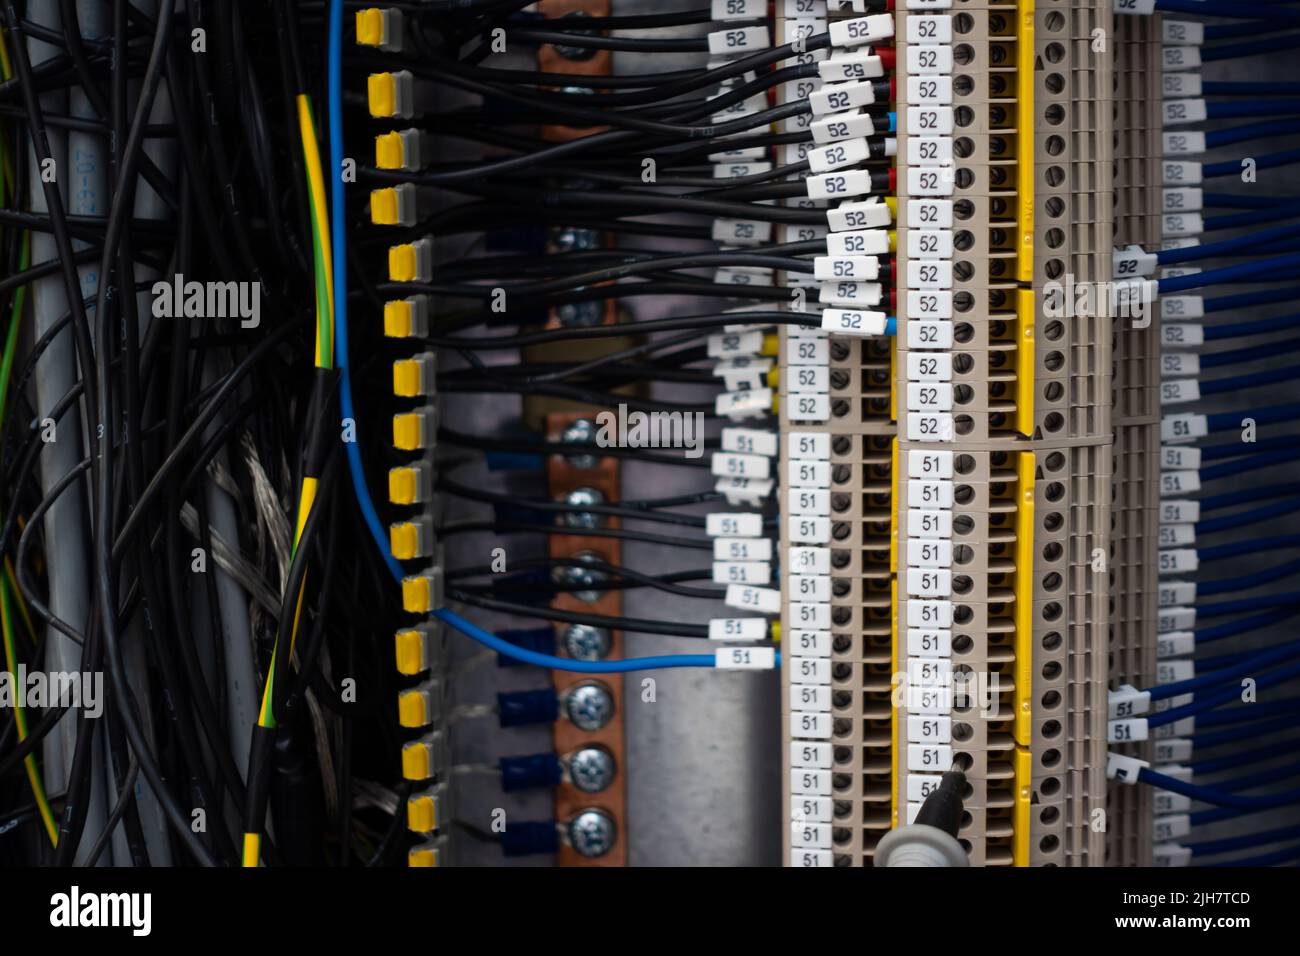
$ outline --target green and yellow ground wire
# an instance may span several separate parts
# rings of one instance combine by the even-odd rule
[[[315,366],[318,372],[333,369],[333,326],[334,304],[331,242],[328,227],[329,220],[319,145],[309,97],[300,93],[297,97],[299,126],[307,177],[312,237],[316,308]],[[266,801],[264,784],[252,779],[255,764],[265,765],[271,735],[277,726],[273,700],[281,643],[277,634],[264,685],[250,764],[249,812],[243,841],[242,862],[243,867],[258,867],[261,854],[261,828]],[[290,555],[295,556],[316,500],[319,483],[319,462],[309,457],[300,488],[294,533]],[[288,645],[288,659],[292,660],[300,623],[306,584],[305,574],[298,591]]]

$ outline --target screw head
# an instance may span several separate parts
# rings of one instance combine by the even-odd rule
[[[588,328],[600,325],[604,316],[604,304],[599,301],[582,301],[584,302],[567,303],[560,305],[556,308],[556,315],[562,326],[573,328]]]
[[[566,227],[555,230],[552,234],[551,241],[553,246],[560,252],[580,251],[587,251],[599,248],[601,244],[600,232],[592,229],[577,227]]]
[[[563,645],[567,654],[577,660],[591,661],[603,659],[609,652],[612,641],[611,635],[607,629],[586,624],[573,624],[567,627],[563,635]]]
[[[565,503],[573,507],[600,505],[606,503],[603,494],[597,489],[589,487],[582,487],[570,491],[565,497]],[[564,520],[568,526],[578,528],[597,528],[602,522],[601,516],[591,512],[574,511],[565,513]]]
[[[608,788],[614,780],[616,769],[614,758],[608,751],[600,747],[583,747],[572,754],[568,763],[569,774],[574,787],[586,793],[598,793]]]
[[[568,829],[571,844],[576,852],[585,857],[593,858],[605,855],[612,849],[617,837],[617,828],[614,820],[607,812],[597,809],[589,809],[581,812],[570,821]]]
[[[557,567],[552,576],[556,582],[574,588],[571,592],[576,599],[587,603],[592,603],[598,600],[602,593],[600,585],[610,577],[606,572],[586,566],[601,560],[600,556],[590,552],[582,552],[573,557],[581,564]]]
[[[554,48],[559,55],[567,60],[581,62],[594,58],[599,51],[593,47],[587,47],[564,44],[553,44]],[[586,11],[576,10],[564,15],[561,19],[587,18],[589,15]],[[567,31],[576,36],[594,36],[596,31]],[[594,92],[588,88],[565,88],[567,92],[577,90],[583,92]]]
[[[574,421],[564,429],[560,437],[561,442],[567,444],[580,444],[589,445],[596,442],[598,435],[598,430],[592,420],[583,418]],[[596,467],[599,459],[595,454],[583,453],[564,456],[566,460],[574,469],[589,470]]]
[[[585,682],[574,686],[567,693],[564,701],[565,713],[569,720],[580,729],[587,732],[592,732],[602,729],[614,716],[615,707],[612,695],[606,686],[597,682]]]

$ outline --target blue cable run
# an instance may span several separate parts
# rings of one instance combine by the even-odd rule
[[[544,668],[578,673],[595,674],[622,673],[641,670],[692,667],[716,667],[716,657],[710,654],[690,654],[664,655],[604,661],[583,661],[536,652],[515,645],[476,625],[447,608],[435,610],[433,615],[459,632],[507,657]],[[776,665],[780,667],[780,652],[776,653]]]
[[[1300,34],[1283,34],[1267,38],[1233,44],[1225,44],[1202,48],[1201,59],[1204,63],[1257,55],[1300,47]]]
[[[1198,617],[1213,617],[1267,608],[1290,607],[1300,604],[1300,592],[1289,592],[1287,593],[1266,595],[1202,605],[1198,603],[1197,607]]]
[[[1189,783],[1144,767],[1139,770],[1138,778],[1140,782],[1211,804],[1241,810],[1261,810],[1284,806],[1300,799],[1300,789],[1294,789],[1274,794],[1256,796],[1233,793],[1216,788]]]
[[[1206,231],[1214,231],[1245,226],[1287,218],[1300,214],[1300,202],[1289,201],[1287,202],[1276,202],[1271,206],[1262,206],[1250,207],[1250,211],[1204,217],[1203,226]],[[1250,237],[1257,237],[1260,233],[1252,233]]]
[[[341,170],[343,166],[342,69],[343,0],[330,0],[328,31],[328,98],[331,160],[333,165],[331,222],[334,252],[335,336],[336,361],[341,373],[341,410],[344,417],[355,420],[348,351],[347,324],[347,238]],[[715,667],[714,655],[667,655],[600,662],[579,661],[540,653],[518,647],[479,627],[444,607],[434,612],[435,616],[459,632],[510,658],[550,669],[581,673],[604,674],[649,669],[685,667]],[[364,520],[395,580],[399,582],[405,577],[401,565],[392,555],[366,480],[358,441],[345,443],[352,482]],[[780,667],[779,651],[775,660]]]
[[[1288,715],[1276,719],[1226,730],[1222,730],[1208,733],[1197,733],[1190,736],[1195,748],[1207,749],[1245,739],[1255,739],[1276,730],[1295,730],[1294,716]],[[1293,745],[1295,741],[1288,741],[1288,746]]]
[[[1220,101],[1206,104],[1206,119],[1217,119],[1268,116],[1295,115],[1300,112],[1300,100],[1288,99],[1268,99],[1245,102],[1237,101]]]
[[[1300,287],[1294,286],[1286,288],[1262,290],[1204,299],[1203,306],[1205,312],[1216,312],[1256,305],[1295,301],[1300,295]]]
[[[1290,149],[1260,156],[1254,158],[1256,170],[1280,167],[1300,161],[1300,149]],[[1242,160],[1238,159],[1202,164],[1202,177],[1206,179],[1239,174],[1242,170]],[[1300,39],[1294,44],[1300,47]],[[1203,54],[1203,59],[1209,58]]]
[[[1278,664],[1290,658],[1300,657],[1300,641],[1293,641],[1248,657],[1236,666],[1213,671],[1196,678],[1159,685],[1146,689],[1152,701],[1171,698],[1194,692],[1204,688],[1222,685],[1224,681],[1247,675],[1260,668]],[[1170,710],[1153,715],[1149,720],[1149,726],[1175,722],[1178,718],[1171,720],[1163,719],[1175,711]],[[1184,710],[1200,705],[1194,703],[1174,710]],[[1290,665],[1285,671],[1297,670],[1297,665]],[[1234,696],[1240,689],[1233,686],[1230,690]]]
[[[1300,351],[1300,338],[1289,341],[1277,342],[1256,346],[1207,354],[1200,356],[1200,368],[1205,369],[1255,361],[1293,352]],[[1283,439],[1269,439],[1264,442],[1255,443],[1262,449],[1269,443],[1276,443]],[[1296,440],[1299,436],[1288,436],[1287,441]],[[1209,448],[1221,448],[1226,446],[1218,445]],[[1244,452],[1237,451],[1238,456]],[[1226,454],[1217,457],[1228,457]]]
[[[1212,81],[1203,83],[1201,93],[1206,96],[1263,95],[1300,95],[1300,83],[1289,82]],[[1212,39],[1211,33],[1216,27],[1206,27],[1206,36]],[[1232,25],[1240,31],[1249,25]],[[1227,38],[1227,34],[1218,33],[1216,38]]]
[[[1221,324],[1202,327],[1206,342],[1227,338],[1266,334],[1290,328],[1296,325],[1300,315],[1293,314],[1266,319]]]
[[[1264,854],[1220,863],[1203,864],[1208,867],[1220,868],[1225,867],[1264,867],[1287,863],[1300,859],[1300,843],[1298,845]]]
[[[1270,424],[1284,421],[1289,422],[1300,416],[1300,403],[1290,403],[1285,405],[1269,406],[1255,411],[1214,413],[1206,416],[1207,429],[1212,432],[1240,428],[1243,416],[1253,418],[1257,425]]]
[[[1228,19],[1300,21],[1300,11],[1292,10],[1273,5],[1248,3],[1237,0],[1155,0],[1155,10],[1162,11],[1184,13],[1196,15],[1220,17]],[[1268,28],[1261,24],[1256,27],[1261,31]]]
[[[1202,512],[1210,511],[1284,497],[1300,495],[1300,483],[1286,483],[1269,485],[1202,498],[1200,502]]]
[[[1162,250],[1156,253],[1157,264],[1170,265],[1232,254],[1240,250],[1248,250],[1270,242],[1275,239],[1288,238],[1300,236],[1300,223],[1256,231],[1230,239],[1176,249]],[[1209,225],[1213,219],[1206,219],[1203,224],[1207,230],[1218,227]],[[1295,213],[1300,213],[1300,203],[1295,206]],[[1235,217],[1214,217],[1224,219]]]
[[[1205,856],[1222,854],[1255,847],[1262,844],[1294,840],[1300,840],[1300,827],[1289,827],[1248,834],[1217,840],[1187,844],[1186,847],[1191,850],[1193,856]]]
[[[1202,727],[1231,725],[1241,723],[1245,723],[1278,715],[1300,711],[1300,698],[1293,697],[1284,700],[1260,702],[1225,709],[1206,714],[1198,719],[1198,725]]]
[[[1282,610],[1209,627],[1198,628],[1193,631],[1194,639],[1197,644],[1208,642],[1267,627],[1285,620],[1300,612],[1300,608],[1291,607]]]
[[[1205,134],[1205,146],[1209,149],[1262,138],[1293,135],[1300,132],[1300,123],[1293,121],[1272,121],[1259,123],[1246,124],[1226,129],[1210,131]]]
[[[1253,278],[1263,274],[1300,267],[1300,252],[1288,255],[1206,271],[1189,275],[1158,280],[1158,290],[1160,294],[1169,294],[1230,281],[1240,278]]]
[[[1200,395],[1211,395],[1239,391],[1290,380],[1300,376],[1300,366],[1286,367],[1254,372],[1201,382],[1199,386]],[[1278,354],[1284,350],[1274,349],[1272,354]],[[1254,359],[1248,358],[1243,361],[1250,361]]]
[[[1199,555],[1202,562],[1255,553],[1259,551],[1278,550],[1300,546],[1300,535],[1284,535],[1252,540],[1233,542],[1208,548],[1199,549]]]
[[[1147,718],[1148,728],[1164,726],[1239,699],[1242,688],[1234,684],[1213,693],[1196,702],[1157,713]],[[1262,675],[1255,680],[1256,687],[1261,688],[1292,679],[1300,673],[1300,665],[1293,663],[1285,667]],[[1195,680],[1206,680],[1214,682],[1246,675],[1260,666],[1258,659],[1252,659],[1236,668],[1230,668]],[[1172,696],[1161,692],[1176,685],[1168,684],[1151,689],[1152,700]],[[1296,656],[1300,652],[1288,647],[1291,656]],[[1184,686],[1194,681],[1186,681],[1177,683]],[[1186,693],[1184,689],[1175,693]],[[1277,656],[1275,651],[1271,656]],[[1262,654],[1258,657],[1269,656]]]

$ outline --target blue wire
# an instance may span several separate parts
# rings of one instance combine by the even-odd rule
[[[1276,342],[1255,346],[1206,354],[1200,357],[1200,367],[1204,369],[1255,361],[1300,350],[1300,338],[1289,341]],[[1261,442],[1258,446],[1263,447],[1265,443]],[[1300,436],[1294,436],[1299,440]]]
[[[1190,275],[1158,280],[1158,290],[1160,294],[1169,294],[1224,282],[1239,278],[1255,277],[1262,274],[1300,267],[1300,253],[1293,254],[1206,271]]]
[[[1300,202],[1291,201],[1263,207],[1254,207],[1251,211],[1205,217],[1202,225],[1207,232],[1250,225],[1287,218],[1300,214]],[[1277,232],[1276,228],[1267,232]],[[1251,233],[1252,238],[1259,233]]]
[[[1204,327],[1204,335],[1206,342],[1227,338],[1266,334],[1295,326],[1300,315],[1286,315],[1267,319],[1230,323],[1224,323]]]
[[[1226,44],[1204,47],[1201,51],[1201,61],[1205,63],[1250,56],[1300,47],[1300,35],[1292,34],[1283,34],[1269,38],[1233,44]]]
[[[1202,512],[1210,511],[1282,497],[1300,495],[1300,483],[1288,483],[1261,486],[1244,490],[1240,490],[1203,498],[1200,502]]]
[[[1217,788],[1192,784],[1144,767],[1139,770],[1138,781],[1208,803],[1243,810],[1265,809],[1287,805],[1300,798],[1300,788],[1268,795],[1254,796],[1230,793]]]
[[[1288,827],[1274,830],[1236,836],[1224,839],[1186,844],[1194,856],[1203,856],[1216,855],[1254,847],[1258,845],[1300,839],[1300,827]]]
[[[1159,265],[1171,265],[1213,257],[1228,255],[1239,250],[1250,249],[1270,242],[1274,239],[1292,237],[1300,235],[1300,222],[1256,231],[1225,240],[1195,245],[1177,249],[1161,250],[1155,254]],[[1207,219],[1204,223],[1206,229],[1216,228],[1210,225],[1211,220]],[[1300,204],[1296,204],[1295,211],[1300,214]]]
[[[1289,99],[1273,99],[1275,100],[1233,101],[1219,101],[1206,104],[1206,119],[1223,119],[1245,117],[1295,115],[1300,112],[1300,101]]]
[[[707,654],[691,654],[665,655],[604,661],[582,661],[536,652],[513,644],[461,617],[449,609],[441,608],[433,615],[463,634],[507,657],[529,664],[550,669],[579,673],[598,674],[620,673],[643,670],[688,667],[700,667],[711,668],[716,666],[715,656]],[[776,656],[776,665],[780,666],[780,652]]]
[[[1250,412],[1225,412],[1206,415],[1207,429],[1212,432],[1240,428],[1243,417],[1251,417],[1257,425],[1270,424],[1282,421],[1289,422],[1300,416],[1300,404],[1293,403],[1284,405],[1270,406]]]
[[[1262,304],[1267,304],[1284,301],[1290,302],[1300,298],[1300,287],[1294,286],[1288,288],[1259,290],[1224,296],[1218,296],[1204,299],[1203,304],[1204,311],[1208,313]]]
[[[1236,808],[1215,808],[1196,811],[1189,814],[1189,821],[1193,827],[1254,814],[1271,808],[1240,809]]]
[[[1200,395],[1211,395],[1246,390],[1264,385],[1288,381],[1300,375],[1300,365],[1254,372],[1201,382],[1199,386]],[[1274,354],[1278,354],[1278,350],[1274,349]]]
[[[1300,149],[1292,149],[1253,157],[1256,170],[1279,167],[1300,161]],[[1241,174],[1242,169],[1242,159],[1203,164],[1201,169],[1203,179],[1216,178],[1224,176]],[[1295,46],[1300,46],[1300,42],[1296,42]]]
[[[1300,202],[1300,196],[1251,196],[1229,193],[1220,193],[1202,192],[1202,202],[1205,207],[1246,208],[1266,208],[1280,204],[1286,205]]]
[[[1240,750],[1225,756],[1192,761],[1188,764],[1194,775],[1207,775],[1249,764],[1257,760],[1264,764],[1288,755],[1274,743],[1267,746],[1245,751]]]
[[[1300,763],[1291,763],[1227,781],[1220,781],[1209,785],[1227,788],[1234,791],[1254,789],[1294,777],[1300,774]]]
[[[1256,738],[1276,730],[1295,730],[1295,718],[1289,714],[1277,719],[1209,733],[1197,733],[1190,736],[1195,748],[1207,749],[1245,739]]]
[[[344,417],[354,419],[347,337],[346,233],[341,172],[343,165],[343,133],[341,80],[343,0],[330,0],[328,46],[328,81],[331,159],[333,166],[332,189],[332,227],[334,252],[335,338],[338,365],[341,371],[341,409]],[[550,669],[581,673],[606,674],[648,669],[687,667],[715,667],[714,655],[667,655],[600,662],[579,661],[530,651],[507,642],[443,607],[433,614],[458,631],[508,657]],[[366,481],[358,442],[347,443],[347,456],[353,484],[364,519],[391,573],[399,583],[404,577],[402,567],[392,555]],[[776,663],[779,668],[781,655],[777,652]]]
[[[1213,617],[1267,608],[1291,607],[1300,604],[1300,592],[1289,592],[1206,604],[1197,603],[1197,614],[1199,618]]]
[[[1212,81],[1203,83],[1201,93],[1206,96],[1225,95],[1285,95],[1300,94],[1300,83],[1290,82],[1264,82]],[[1215,27],[1206,27],[1206,34],[1210,39],[1210,32]],[[1232,25],[1240,28],[1247,25]],[[1220,38],[1227,38],[1222,33]]]
[[[1208,867],[1259,867],[1270,866],[1285,863],[1300,859],[1300,843],[1298,845],[1264,854],[1220,863],[1203,864]]]
[[[1239,556],[1245,554],[1253,554],[1259,551],[1278,550],[1300,546],[1300,535],[1285,535],[1227,543],[1199,550],[1200,561],[1204,562]]]
[[[1238,667],[1228,669],[1191,680],[1156,686],[1150,689],[1151,699],[1155,700],[1183,694],[1204,684],[1213,684],[1245,675],[1270,664],[1263,664],[1259,658],[1268,657],[1274,658],[1300,655],[1300,651],[1291,644],[1253,657]],[[1241,692],[1240,686],[1232,685],[1209,694],[1201,694],[1201,700],[1154,714],[1147,718],[1148,727],[1155,728],[1179,721],[1238,699]],[[1292,678],[1300,673],[1300,664],[1293,663],[1274,671],[1270,671],[1255,679],[1255,687],[1262,688]]]
[[[328,77],[331,161],[333,165],[332,188],[332,225],[334,256],[335,338],[338,365],[341,371],[341,410],[344,417],[355,421],[348,354],[346,229],[341,171],[343,167],[343,136],[341,78],[343,0],[330,0]],[[511,644],[444,608],[434,612],[436,616],[460,632],[508,657],[550,669],[582,673],[618,673],[643,669],[683,667],[715,667],[714,655],[669,655],[602,662],[579,661],[535,652]],[[402,567],[392,555],[366,480],[358,441],[352,441],[345,446],[353,485],[363,517],[393,577],[399,582],[404,577]]]
[[[1155,10],[1219,17],[1228,19],[1300,21],[1300,12],[1267,4],[1254,4],[1232,0],[1156,0]],[[1267,27],[1260,23],[1259,28],[1262,33]]]
[[[1205,146],[1210,149],[1256,139],[1293,135],[1300,131],[1300,124],[1293,121],[1271,121],[1267,122],[1246,124],[1230,128],[1210,131],[1205,134]]]
[[[1267,438],[1253,443],[1243,443],[1238,441],[1218,443],[1201,447],[1201,462],[1220,460],[1252,455],[1275,450],[1300,446],[1300,433]],[[1237,350],[1243,352],[1274,348],[1273,344],[1245,350]],[[1300,348],[1300,340],[1297,340],[1297,348]],[[1217,354],[1235,354],[1229,352]],[[1268,352],[1260,355],[1264,358]],[[1210,356],[1202,356],[1203,360]]]
[[[356,422],[353,400],[348,344],[347,237],[342,176],[344,158],[343,149],[342,80],[343,0],[330,0],[328,42],[328,97],[331,161],[333,168],[331,178],[332,224],[336,363],[341,372],[340,393],[340,409],[344,418]],[[400,582],[404,576],[401,566],[391,553],[388,540],[374,505],[364,472],[358,436],[354,433],[352,442],[344,443],[353,486],[363,518],[385,562],[394,578]]]
[[[1275,464],[1282,464],[1294,461],[1300,458],[1300,453],[1293,451],[1279,451],[1268,453],[1262,453],[1246,458],[1235,460],[1201,469],[1200,474],[1202,481],[1206,482],[1265,468]]]
[[[1198,628],[1193,631],[1195,642],[1199,645],[1203,642],[1209,642],[1266,627],[1280,622],[1300,612],[1300,608],[1290,607],[1286,609],[1205,628]]]
[[[1218,578],[1198,583],[1198,595],[1206,596],[1251,590],[1300,572],[1300,560],[1294,560],[1268,569],[1230,578]]]
[[[1231,725],[1270,717],[1276,715],[1300,710],[1300,697],[1293,697],[1284,700],[1252,703],[1207,713],[1198,719],[1198,726],[1202,727]]]
[[[1300,657],[1300,642],[1290,642],[1246,657],[1240,664],[1185,680],[1156,685],[1145,689],[1152,701],[1172,698],[1212,687],[1220,688],[1210,695],[1202,695],[1202,700],[1153,714],[1147,719],[1150,727],[1162,726],[1237,698],[1240,688],[1235,686],[1223,687],[1224,682],[1255,672],[1262,668],[1281,667],[1278,671],[1264,674],[1256,682],[1256,686],[1263,686],[1266,679],[1271,684],[1300,670],[1300,664],[1281,665],[1290,658]]]
[[[1291,513],[1300,510],[1300,503],[1293,498],[1278,503],[1220,518],[1203,520],[1194,524],[1197,535],[1207,535],[1230,529],[1233,527],[1254,524],[1269,518]]]

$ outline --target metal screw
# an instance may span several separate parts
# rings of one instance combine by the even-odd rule
[[[560,304],[555,311],[557,317],[562,326],[587,328],[600,325],[604,317],[604,304],[599,301],[585,301],[580,302]]]
[[[569,822],[569,839],[575,851],[584,857],[593,858],[605,855],[613,848],[617,835],[616,823],[611,816],[603,810],[589,809],[581,812]]]
[[[600,232],[592,229],[573,227],[568,227],[554,230],[551,237],[551,243],[556,250],[561,252],[580,251],[587,251],[600,248],[601,244]]]
[[[604,504],[605,500],[603,494],[597,489],[585,486],[570,491],[565,497],[565,503],[573,507],[600,505]],[[603,520],[601,516],[592,512],[576,511],[565,512],[564,519],[566,524],[571,527],[578,528],[596,528],[602,524]]]
[[[571,592],[576,599],[587,603],[592,603],[598,600],[602,593],[599,585],[608,579],[609,575],[602,571],[580,565],[569,565],[556,568],[553,579],[559,583],[579,588]],[[578,561],[589,564],[601,561],[601,557],[593,552],[582,552],[575,556]]]
[[[567,654],[575,659],[590,661],[603,659],[608,653],[611,645],[611,634],[604,628],[581,624],[573,624],[566,629],[563,636],[563,645]]]
[[[592,59],[599,51],[593,47],[584,47],[565,44],[554,44],[555,51],[566,60],[582,62]],[[589,15],[584,11],[574,10],[560,19],[584,18]],[[587,31],[565,31],[577,36],[593,36],[597,35],[595,30]],[[591,92],[588,88],[583,88],[583,92]]]
[[[613,756],[605,748],[595,747],[583,747],[572,754],[568,762],[569,775],[574,786],[579,790],[586,793],[597,793],[609,788],[617,772]]]
[[[587,732],[593,732],[601,729],[613,718],[615,707],[612,695],[606,685],[596,682],[585,682],[573,686],[566,695],[564,703],[566,715],[571,722],[580,729]]]
[[[561,436],[561,442],[568,444],[591,444],[595,442],[597,435],[597,430],[592,420],[583,418],[576,420],[566,427]],[[598,460],[597,456],[585,453],[566,456],[566,460],[573,468],[581,470],[588,470],[596,467]]]

